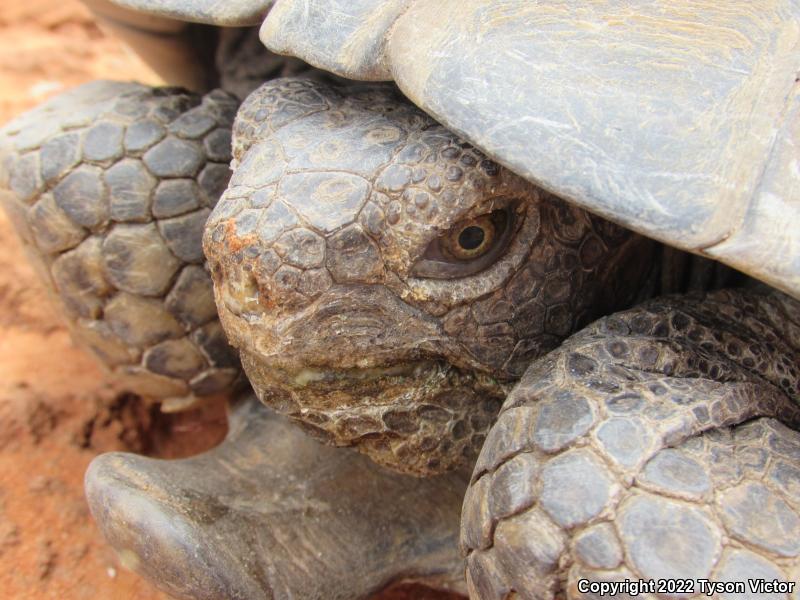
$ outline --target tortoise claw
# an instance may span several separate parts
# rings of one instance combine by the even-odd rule
[[[467,483],[457,475],[422,480],[385,471],[353,452],[319,445],[250,398],[233,409],[229,435],[220,446],[196,458],[168,461],[115,452],[96,457],[86,474],[86,492],[94,519],[124,563],[174,597],[201,600],[240,598],[363,598],[399,579],[424,580],[439,587],[458,587],[464,573],[457,546],[460,506]]]

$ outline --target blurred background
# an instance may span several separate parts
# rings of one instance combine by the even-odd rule
[[[91,357],[74,346],[28,263],[5,215],[0,209],[0,565],[0,597],[19,599],[110,599],[167,600],[165,596],[119,565],[115,555],[99,536],[83,499],[82,476],[91,458],[101,452],[122,450],[169,458],[188,456],[208,448],[221,441],[226,429],[223,406],[213,404],[187,414],[163,415],[157,408],[116,387]],[[105,78],[138,81],[157,86],[159,78],[127,48],[97,27],[90,14],[78,0],[3,0],[0,4],[0,124],[64,90],[89,80]],[[381,600],[456,598],[413,586],[403,586],[381,594]]]

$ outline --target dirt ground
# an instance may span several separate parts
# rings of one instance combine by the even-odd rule
[[[105,545],[91,519],[82,494],[82,475],[93,456],[104,451],[127,450],[168,458],[192,455],[216,444],[225,434],[224,407],[217,405],[171,417],[115,386],[89,354],[74,346],[31,269],[4,214],[0,210],[0,565],[0,598],[167,600],[165,596],[119,565],[113,552]],[[132,53],[97,28],[86,10],[75,0],[5,0],[0,3],[0,123],[71,86],[96,78],[123,78],[157,84],[157,77]],[[411,585],[382,594],[381,600],[454,598]]]

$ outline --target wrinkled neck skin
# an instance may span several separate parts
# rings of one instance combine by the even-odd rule
[[[249,97],[240,110],[234,130],[234,176],[206,226],[204,246],[213,277],[220,318],[230,340],[239,349],[245,369],[260,399],[327,443],[355,447],[380,464],[405,473],[426,476],[472,465],[509,389],[531,361],[558,346],[564,338],[602,314],[631,305],[652,271],[654,244],[544,192],[496,163],[412,106],[388,86],[353,87],[346,92],[311,81],[285,79],[268,82]]]
[[[661,246],[657,249],[658,255],[653,273],[652,284],[640,300],[645,300],[651,297],[679,293],[708,291],[720,289],[726,287],[748,285],[758,285],[757,281],[719,262],[666,246]]]

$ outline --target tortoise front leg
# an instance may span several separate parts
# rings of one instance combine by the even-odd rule
[[[690,579],[683,597],[703,597],[697,580],[736,581],[758,578],[797,581],[800,571],[800,444],[798,399],[800,388],[800,304],[783,295],[725,291],[702,296],[667,297],[601,320],[568,340],[561,348],[533,364],[508,399],[481,452],[465,502],[462,519],[462,544],[468,555],[467,577],[472,598],[507,598],[513,591],[523,598],[596,597],[583,581]],[[677,590],[665,588],[650,597],[675,597]]]
[[[164,399],[163,408],[174,410],[192,404],[195,400],[230,390],[240,371],[238,357],[228,345],[217,317],[210,276],[205,269],[201,240],[204,223],[229,181],[231,124],[239,101],[219,89],[202,97],[176,88],[153,88],[133,83],[98,81],[79,86],[52,99],[0,128],[0,199],[47,288],[60,303],[66,323],[77,341],[90,348],[117,377],[120,387],[148,397]]]
[[[117,452],[96,457],[86,475],[86,490],[91,510],[104,535],[119,554],[122,561],[171,595],[192,600],[278,598],[361,599],[397,580],[415,579],[443,589],[463,586],[463,563],[458,554],[457,537],[460,509],[467,478],[452,475],[422,480],[389,472],[354,452],[320,445],[251,398],[233,409],[229,435],[222,445],[200,456],[182,460],[164,461]]]

